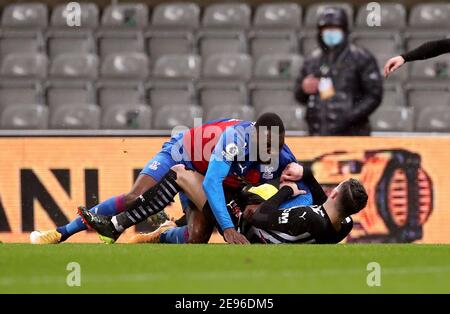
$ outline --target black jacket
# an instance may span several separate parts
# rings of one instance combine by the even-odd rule
[[[361,136],[370,135],[370,129],[369,117],[381,103],[383,91],[381,74],[376,60],[367,50],[345,42],[338,47],[332,52],[326,48],[319,38],[320,48],[313,52],[311,57],[306,59],[296,83],[295,98],[302,104],[307,106],[306,118],[311,135],[343,135],[357,135]],[[321,100],[319,95],[311,95],[305,94],[302,88],[303,79],[310,74],[319,77],[331,77],[336,93],[333,97],[327,100]]]

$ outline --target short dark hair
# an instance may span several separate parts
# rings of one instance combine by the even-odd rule
[[[342,183],[339,189],[340,195],[340,211],[343,212],[344,216],[349,216],[357,213],[361,210],[367,205],[368,197],[367,193],[364,187],[361,182],[357,180],[352,178]]]
[[[270,131],[272,127],[278,127],[280,134],[282,133],[284,134],[285,133],[285,129],[284,124],[281,118],[276,113],[268,112],[263,114],[257,119],[255,126],[258,130],[259,127],[266,127]]]

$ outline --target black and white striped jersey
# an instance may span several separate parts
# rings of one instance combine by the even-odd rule
[[[316,243],[320,244],[327,243],[333,244],[341,241],[351,232],[353,225],[353,220],[349,216],[341,222],[341,228],[337,231],[332,224],[326,212],[322,206],[304,206],[294,207],[282,210],[273,210],[266,214],[264,218],[264,224],[248,225],[243,227],[243,232],[251,243],[262,243],[273,244],[292,243],[301,244]]]

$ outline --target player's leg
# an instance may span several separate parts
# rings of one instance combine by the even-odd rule
[[[141,194],[155,186],[157,182],[175,163],[167,152],[161,150],[153,159],[148,162],[138,177],[131,190],[126,194],[110,198],[88,210],[92,213],[107,216],[113,216],[118,214],[129,208]],[[55,244],[64,241],[74,234],[87,229],[81,218],[78,217],[69,223],[54,230],[44,231],[33,231],[30,236],[31,243],[38,244]]]

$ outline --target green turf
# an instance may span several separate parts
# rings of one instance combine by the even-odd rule
[[[437,293],[450,293],[450,245],[347,245],[325,246],[302,245],[264,246],[196,245],[115,245],[69,244],[46,246],[34,246],[22,244],[0,244],[0,293],[85,293],[89,292],[112,293],[301,293]],[[365,281],[368,273],[366,269],[368,262],[378,262],[381,266],[381,287],[369,287]],[[66,281],[68,262],[78,262],[81,267],[81,287],[68,287]]]

